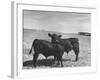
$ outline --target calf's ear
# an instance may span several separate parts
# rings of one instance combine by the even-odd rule
[[[61,35],[57,36],[59,37],[63,36]]]
[[[52,34],[48,33],[48,36],[52,37]]]

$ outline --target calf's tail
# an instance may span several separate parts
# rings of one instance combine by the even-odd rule
[[[32,51],[32,50],[32,46],[29,52],[30,55]]]
[[[31,48],[29,52],[30,55],[31,53],[35,42],[33,41]]]

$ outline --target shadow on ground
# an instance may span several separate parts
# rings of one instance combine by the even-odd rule
[[[54,59],[44,59],[40,60],[37,60],[36,64],[37,66],[41,66],[54,67],[59,67],[59,65],[57,65],[57,61],[54,61]],[[23,67],[32,67],[33,62],[34,61],[31,60],[23,62]],[[63,62],[68,61],[72,61],[69,59],[63,59]]]

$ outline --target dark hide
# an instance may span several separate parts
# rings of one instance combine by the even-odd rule
[[[58,63],[58,65],[60,60],[61,64],[62,68],[63,67],[62,58],[63,52],[64,54],[64,50],[63,46],[62,46],[59,44],[54,43],[54,44],[45,40],[43,40],[35,39],[33,42],[31,49],[29,53],[29,55],[32,51],[32,47],[33,48],[35,53],[34,52],[33,59],[33,64],[36,68],[36,63],[38,55],[41,53],[42,54],[47,58],[49,56],[53,56],[57,58]]]
[[[79,50],[79,39],[77,38],[73,38],[63,39],[62,40],[61,35],[53,34],[48,33],[48,36],[51,37],[51,42],[53,43],[57,43],[61,44],[64,48],[64,51],[68,54],[69,51],[73,50],[76,56],[76,60],[75,58],[76,62],[78,60]]]

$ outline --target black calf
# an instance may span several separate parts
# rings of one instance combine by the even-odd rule
[[[33,56],[33,64],[36,68],[36,64],[37,58],[40,53],[44,55],[46,57],[50,56],[54,56],[56,59],[57,57],[58,65],[60,60],[61,64],[62,68],[63,67],[62,58],[63,52],[64,54],[64,50],[63,46],[59,45],[61,44],[54,43],[54,44],[49,42],[45,40],[43,40],[35,39],[33,42],[31,49],[29,53],[29,55],[32,51],[32,49],[34,49],[34,53],[35,52]]]

